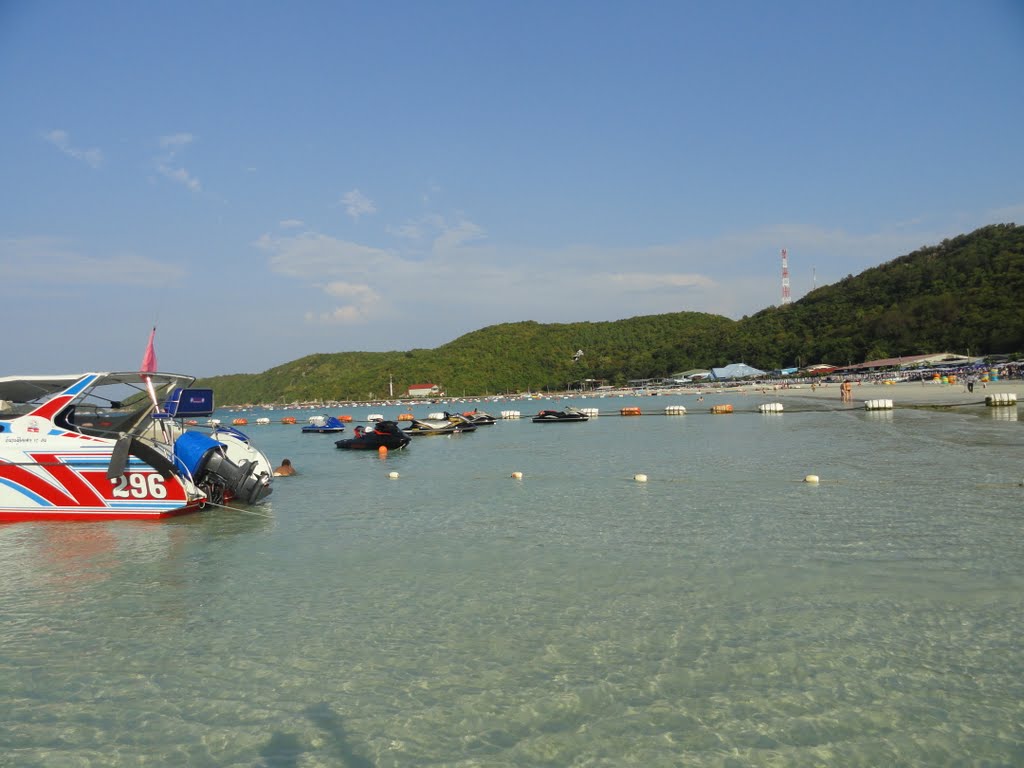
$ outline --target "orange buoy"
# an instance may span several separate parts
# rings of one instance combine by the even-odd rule
[[[388,452],[388,448],[386,446],[382,445],[378,447],[378,452],[381,457],[385,457],[386,456]]]
[[[237,426],[244,426],[248,424],[247,419],[243,418],[236,418],[232,420],[232,425]]]
[[[345,415],[341,415],[337,416],[338,420],[347,423],[352,421],[352,416],[347,414],[343,414]]]
[[[733,413],[733,406],[730,404],[722,404],[718,405],[715,405],[710,409],[712,414],[724,414]]]
[[[296,424],[296,417],[292,416],[286,416],[281,418],[281,424]]]
[[[642,415],[641,408],[637,407],[625,407],[620,410],[620,415],[625,416],[638,416]]]

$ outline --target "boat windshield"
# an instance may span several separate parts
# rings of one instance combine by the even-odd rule
[[[153,400],[144,377],[137,373],[113,373],[98,375],[81,390],[64,409],[54,416],[54,423],[59,426],[93,436],[110,437],[125,433],[141,434],[151,424],[154,412]],[[153,373],[149,377],[157,403],[161,404],[161,410],[173,390],[178,387],[187,387],[194,379],[189,376]]]
[[[99,378],[83,391],[72,403],[73,414],[71,420],[73,427],[86,434],[108,436],[112,433],[142,433],[149,425],[154,414],[153,400],[145,380],[139,373],[126,374],[107,374]],[[170,374],[153,374],[148,377],[161,410],[173,390],[178,387],[186,387],[193,381],[192,377]]]

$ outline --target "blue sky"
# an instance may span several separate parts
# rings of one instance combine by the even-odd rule
[[[95,2],[0,0],[0,262],[4,287],[0,344],[6,375],[137,368],[154,322],[160,369],[199,375],[257,372],[314,352],[431,348],[496,323],[600,321],[677,311],[701,311],[738,318],[780,302],[780,249],[788,248],[793,296],[988,223],[1024,221],[1024,4],[1017,0],[900,2],[340,2]]]

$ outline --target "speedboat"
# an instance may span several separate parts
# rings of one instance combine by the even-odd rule
[[[441,418],[412,419],[403,430],[407,435],[449,435],[475,431],[477,426],[464,417],[446,413],[438,414]]]
[[[371,427],[365,428],[361,426],[355,427],[352,438],[336,441],[335,446],[340,449],[361,450],[378,450],[382,447],[392,450],[404,448],[410,441],[410,437],[393,421],[385,420],[377,422]]]
[[[272,465],[242,431],[217,424],[201,429],[186,424],[214,412],[213,390],[191,388],[195,377],[152,371],[147,372],[111,372],[0,378],[0,521],[65,520],[158,519],[197,511],[207,505],[236,501],[252,505],[271,494]]]
[[[339,433],[345,430],[344,423],[334,416],[325,415],[311,417],[308,424],[301,428],[302,433],[312,434],[321,433]]]
[[[588,415],[574,408],[568,407],[564,411],[548,410],[543,410],[531,419],[533,423],[558,423],[577,422],[588,421]]]

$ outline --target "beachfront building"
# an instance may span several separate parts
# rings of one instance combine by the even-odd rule
[[[578,391],[593,391],[604,388],[604,385],[607,383],[605,379],[585,378],[577,381],[569,382],[567,387],[569,391],[577,390]]]
[[[710,376],[710,370],[698,368],[672,374],[673,379],[684,381],[698,381],[706,379]]]
[[[428,383],[423,384],[417,384],[411,385],[408,389],[408,397],[429,397],[438,396],[442,393],[439,385]]]
[[[627,381],[627,386],[635,391],[644,390],[659,385],[662,380],[653,378],[643,378],[641,379],[631,379]]]
[[[838,366],[821,363],[808,366],[806,368],[802,369],[805,374],[815,376],[822,376],[827,375],[839,370]]]

